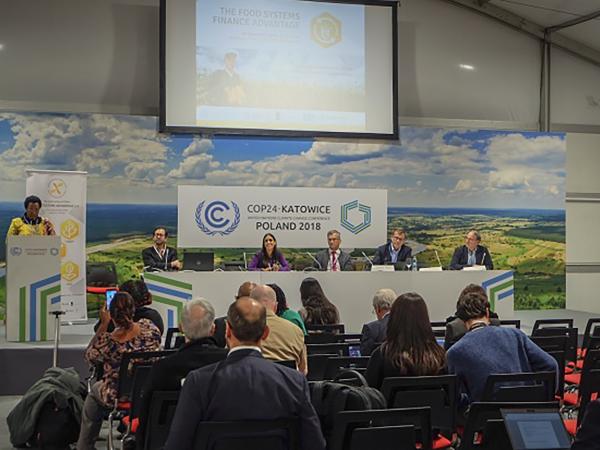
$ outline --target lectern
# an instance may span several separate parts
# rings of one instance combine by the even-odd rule
[[[61,238],[57,236],[9,236],[7,240],[7,248],[6,297],[7,341],[18,342],[43,341],[55,338],[55,321],[50,312],[61,309],[61,269],[60,254]]]

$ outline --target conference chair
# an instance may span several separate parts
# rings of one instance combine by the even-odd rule
[[[137,437],[143,440],[143,446],[144,450],[161,450],[165,445],[175,413],[180,391],[153,391],[151,400],[145,436]]]
[[[445,448],[450,446],[452,437],[456,427],[457,394],[457,375],[440,375],[438,376],[403,377],[392,377],[384,378],[381,389],[386,401],[388,408],[429,407],[431,411],[431,420],[432,428],[441,431],[443,435],[436,435],[433,444],[434,448]]]
[[[130,407],[126,416],[123,417],[122,422],[126,427],[127,429],[121,440],[122,443],[121,448],[125,448],[124,443],[136,433],[139,425],[139,417],[141,405],[141,400],[144,394],[148,377],[152,368],[152,365],[135,365],[130,396]]]
[[[308,370],[307,379],[309,381],[323,381],[324,379],[327,362],[330,357],[334,357],[339,356],[338,354],[328,353],[330,354],[308,354],[307,357]]]
[[[432,450],[430,408],[426,407],[419,408],[404,408],[377,410],[355,411],[343,411],[336,414],[331,438],[328,448],[332,450],[422,450]]]
[[[329,343],[327,344],[310,344],[306,345],[308,355],[321,354],[332,354],[340,356],[349,356],[349,348],[351,344],[347,343]]]
[[[574,320],[571,318],[567,319],[540,319],[536,320],[533,327],[532,334],[534,334],[538,329],[551,327],[554,328],[573,328],[573,324]]]
[[[575,364],[577,356],[577,351],[578,329],[571,327],[543,327],[533,331],[531,337],[538,336],[567,336],[568,342],[566,356],[566,360]],[[566,373],[570,373],[572,371],[568,369]]]
[[[436,322],[431,322],[431,327],[435,337],[438,338],[443,338],[445,337],[446,329],[446,322],[444,321],[434,321]]]
[[[493,374],[488,376],[484,389],[482,397],[482,402],[543,402],[555,400],[556,382],[557,374],[551,370],[547,372],[534,372],[502,374]]]
[[[167,330],[164,346],[165,350],[176,349],[180,347],[186,341],[183,334],[178,327],[172,327]]]
[[[305,335],[304,340],[305,344],[320,344],[343,343],[344,341],[344,334],[337,334],[326,332],[322,333],[317,333]]]
[[[328,324],[318,325],[314,324],[312,325],[306,325],[306,328],[309,334],[316,333],[336,333],[341,334],[345,333],[345,324]]]
[[[86,262],[86,292],[98,295],[104,295],[107,290],[113,290],[118,289],[118,277],[116,267],[114,262],[107,261],[103,262]]]
[[[328,380],[335,378],[341,370],[350,369],[356,370],[363,375],[366,370],[370,357],[361,357],[331,356],[326,359],[323,379]],[[310,371],[310,364],[309,369]]]
[[[585,412],[585,409],[590,401],[600,397],[600,349],[590,349],[586,353],[583,368],[580,374],[580,380],[576,391],[565,392],[564,397],[564,403],[567,407],[567,411],[570,412],[577,410],[577,420],[566,420],[565,424],[570,434],[574,435],[579,424]]]
[[[583,359],[585,355],[585,352],[589,345],[591,337],[600,336],[600,318],[590,318],[587,323],[583,337],[583,341],[581,346],[578,350],[578,356],[577,367],[581,368],[583,364]]]
[[[284,366],[292,369],[296,369],[297,368],[296,361],[294,360],[280,360],[278,361],[272,361],[276,364]]]
[[[459,445],[458,450],[504,450],[512,448],[510,441],[506,432],[500,409],[524,409],[547,410],[550,412],[558,412],[559,408],[559,401],[552,402],[524,402],[520,403],[506,402],[477,402],[471,403],[460,446]]]
[[[299,427],[299,418],[288,418],[287,419],[246,421],[201,422],[197,428],[195,442],[193,449],[198,450],[296,450],[300,450]]]
[[[521,328],[521,321],[518,319],[512,319],[510,320],[499,320],[499,322],[500,326],[513,327],[519,329]]]
[[[564,395],[565,381],[566,356],[568,347],[568,336],[532,336],[531,340],[543,350],[555,359],[559,367],[557,392],[557,396],[562,399]]]

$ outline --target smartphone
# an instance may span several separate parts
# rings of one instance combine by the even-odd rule
[[[349,349],[349,356],[352,357],[359,357],[361,356],[360,347],[359,345],[353,346],[352,345],[348,347]]]
[[[106,294],[106,309],[109,310],[110,308],[111,303],[117,291],[118,290],[107,290],[105,294]]]

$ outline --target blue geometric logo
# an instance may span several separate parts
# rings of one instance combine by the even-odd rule
[[[371,224],[371,207],[363,204],[359,204],[358,200],[354,200],[341,206],[341,226],[348,230],[354,234],[357,234],[369,227]],[[356,209],[362,214],[362,221],[359,223],[353,223],[348,219],[349,212]]]
[[[240,222],[240,213],[238,205],[234,202],[231,202],[231,208],[227,202],[216,200],[205,205],[206,201],[202,201],[197,207],[195,213],[195,220],[198,227],[201,231],[210,236],[219,235],[229,235],[237,228]]]
[[[22,248],[20,247],[11,247],[10,252],[11,255],[14,256],[20,256],[22,253]]]

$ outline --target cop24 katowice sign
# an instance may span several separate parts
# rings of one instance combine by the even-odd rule
[[[178,245],[185,248],[214,247],[260,247],[262,235],[268,232],[274,234],[280,247],[305,248],[326,247],[326,232],[332,229],[340,231],[342,238],[342,247],[373,247],[385,242],[387,230],[387,191],[372,189],[350,189],[198,186],[178,186]]]

